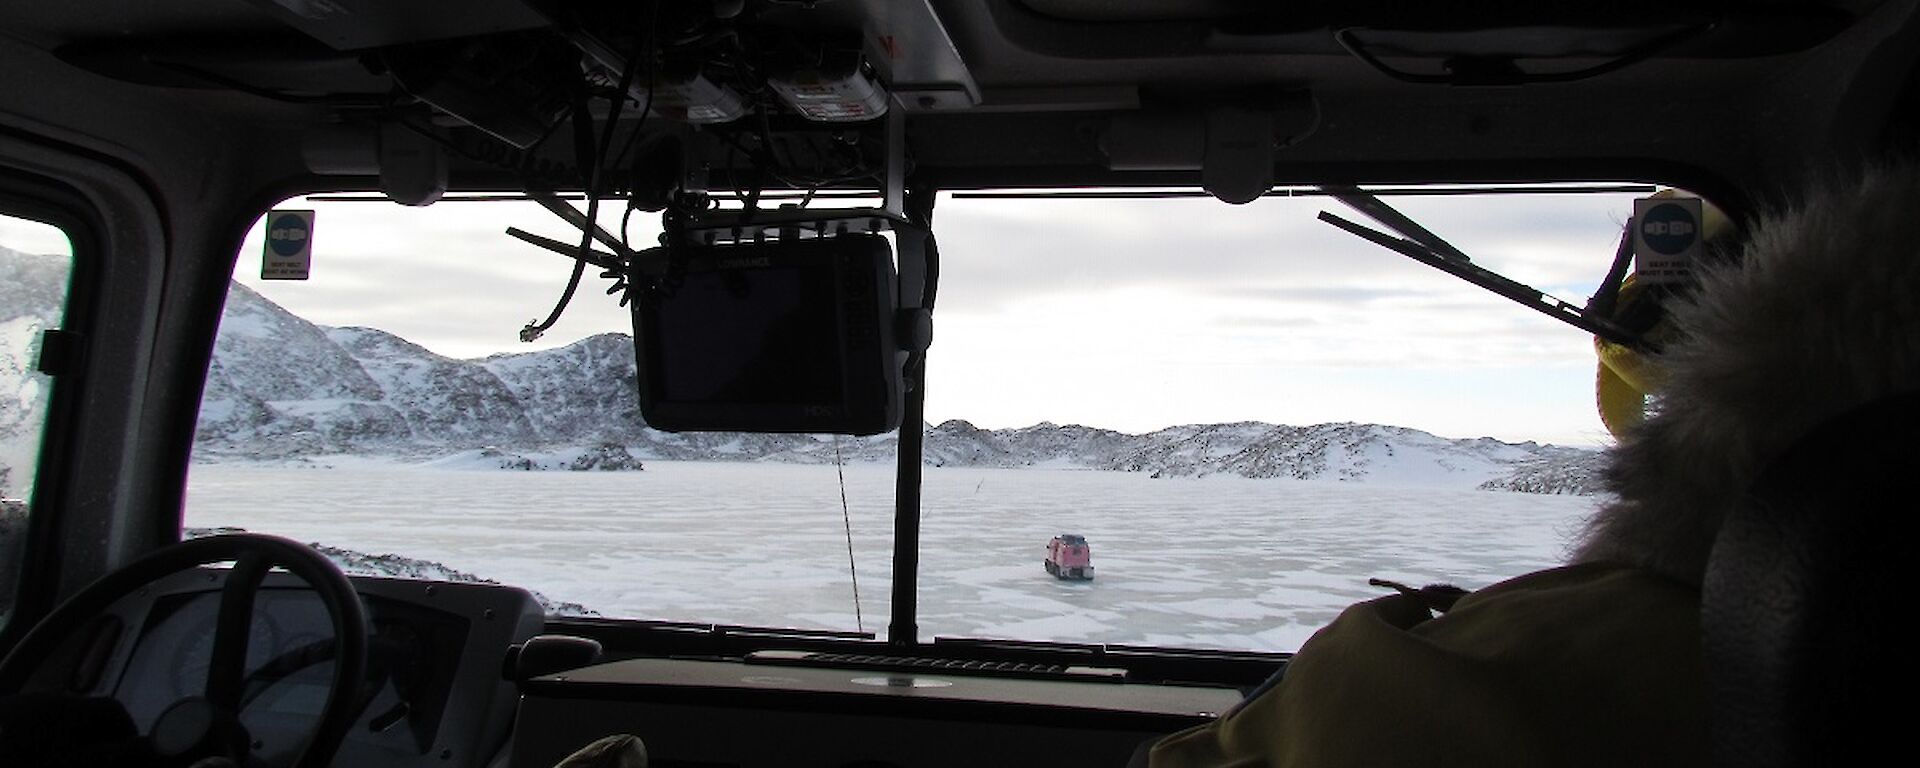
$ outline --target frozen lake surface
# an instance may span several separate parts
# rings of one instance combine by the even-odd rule
[[[1373,575],[1417,584],[1444,581],[1471,589],[1561,561],[1572,533],[1599,502],[1598,498],[1229,477],[1157,479],[1134,473],[1037,469],[929,468],[925,473],[918,621],[919,637],[960,636],[1291,651],[1351,602],[1383,594],[1365,583]],[[863,619],[856,618],[836,471],[833,466],[650,461],[643,472],[521,472],[396,465],[349,459],[327,469],[207,463],[191,470],[185,523],[192,527],[233,526],[368,552],[424,559],[584,605],[604,615],[751,625],[864,630],[884,636],[889,615],[893,479],[891,466],[864,464],[845,467]],[[1042,571],[1045,543],[1062,531],[1083,534],[1092,546],[1097,580],[1059,582]]]

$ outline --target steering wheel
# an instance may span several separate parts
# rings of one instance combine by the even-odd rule
[[[358,595],[344,574],[314,548],[282,537],[247,533],[218,535],[183,541],[151,553],[83,588],[39,622],[0,663],[0,697],[19,693],[36,670],[89,619],[149,583],[189,568],[230,561],[235,563],[222,587],[206,684],[205,706],[183,718],[203,732],[222,719],[237,725],[254,602],[266,573],[275,566],[286,569],[309,585],[327,610],[335,638],[333,675],[312,736],[293,765],[302,768],[327,766],[357,717],[361,702],[360,682],[368,660],[367,621]],[[205,750],[220,740],[188,736],[182,746]],[[156,738],[171,713],[156,724]],[[244,753],[225,756],[244,764]],[[244,742],[232,748],[245,752]]]

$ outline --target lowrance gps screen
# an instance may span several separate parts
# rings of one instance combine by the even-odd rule
[[[717,270],[688,274],[671,300],[660,303],[653,328],[660,347],[659,368],[674,375],[661,377],[661,399],[676,402],[739,402],[781,404],[829,403],[840,398],[841,352],[838,344],[820,343],[840,336],[835,277],[829,270],[774,267],[755,270]]]
[[[900,359],[892,340],[893,268],[888,241],[874,235],[846,235],[821,239],[690,248],[676,267],[661,274],[639,275],[633,313],[642,416],[651,427],[671,431],[721,431],[877,434],[898,426],[901,396]]]

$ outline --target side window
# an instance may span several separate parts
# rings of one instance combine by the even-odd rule
[[[0,627],[4,627],[13,611],[23,559],[27,525],[52,381],[37,370],[42,334],[46,329],[59,328],[68,290],[72,253],[68,238],[59,228],[0,212]]]

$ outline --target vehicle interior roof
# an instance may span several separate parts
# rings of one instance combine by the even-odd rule
[[[944,187],[1194,184],[1192,170],[1114,170],[1101,148],[1102,122],[1122,113],[1187,114],[1219,104],[1276,110],[1285,145],[1275,153],[1276,182],[1581,178],[1661,180],[1733,196],[1767,178],[1794,178],[1815,146],[1836,155],[1885,143],[1878,135],[1910,92],[1914,3],[1896,0],[1562,4],[1361,2],[1288,3],[1039,0],[931,1],[959,67],[903,103],[909,114],[909,141],[917,180]],[[8,60],[35,62],[9,79],[34,85],[11,113],[85,129],[78,142],[149,150],[123,154],[157,158],[189,150],[212,131],[247,149],[246,191],[371,188],[365,178],[313,178],[299,160],[303,133],[380,117],[393,84],[366,66],[380,50],[502,30],[549,26],[624,41],[651,22],[630,3],[420,2],[403,11],[343,0],[328,19],[302,21],[295,11],[321,4],[233,0],[151,2],[19,4],[5,13]],[[1521,72],[1558,72],[1609,63],[1647,40],[1678,36],[1643,59],[1601,75],[1569,82],[1512,84],[1497,61],[1477,85],[1402,83],[1344,48],[1335,33],[1343,29],[1384,67],[1440,74],[1447,56],[1498,60],[1502,51],[1534,55],[1511,63]],[[919,5],[837,0],[817,3],[746,3],[768,24],[806,31],[850,22],[881,38]],[[513,189],[518,181],[485,164],[453,157],[451,189]],[[565,136],[547,151],[565,157]],[[473,130],[442,119],[450,133]],[[154,178],[188,170],[155,168]]]

